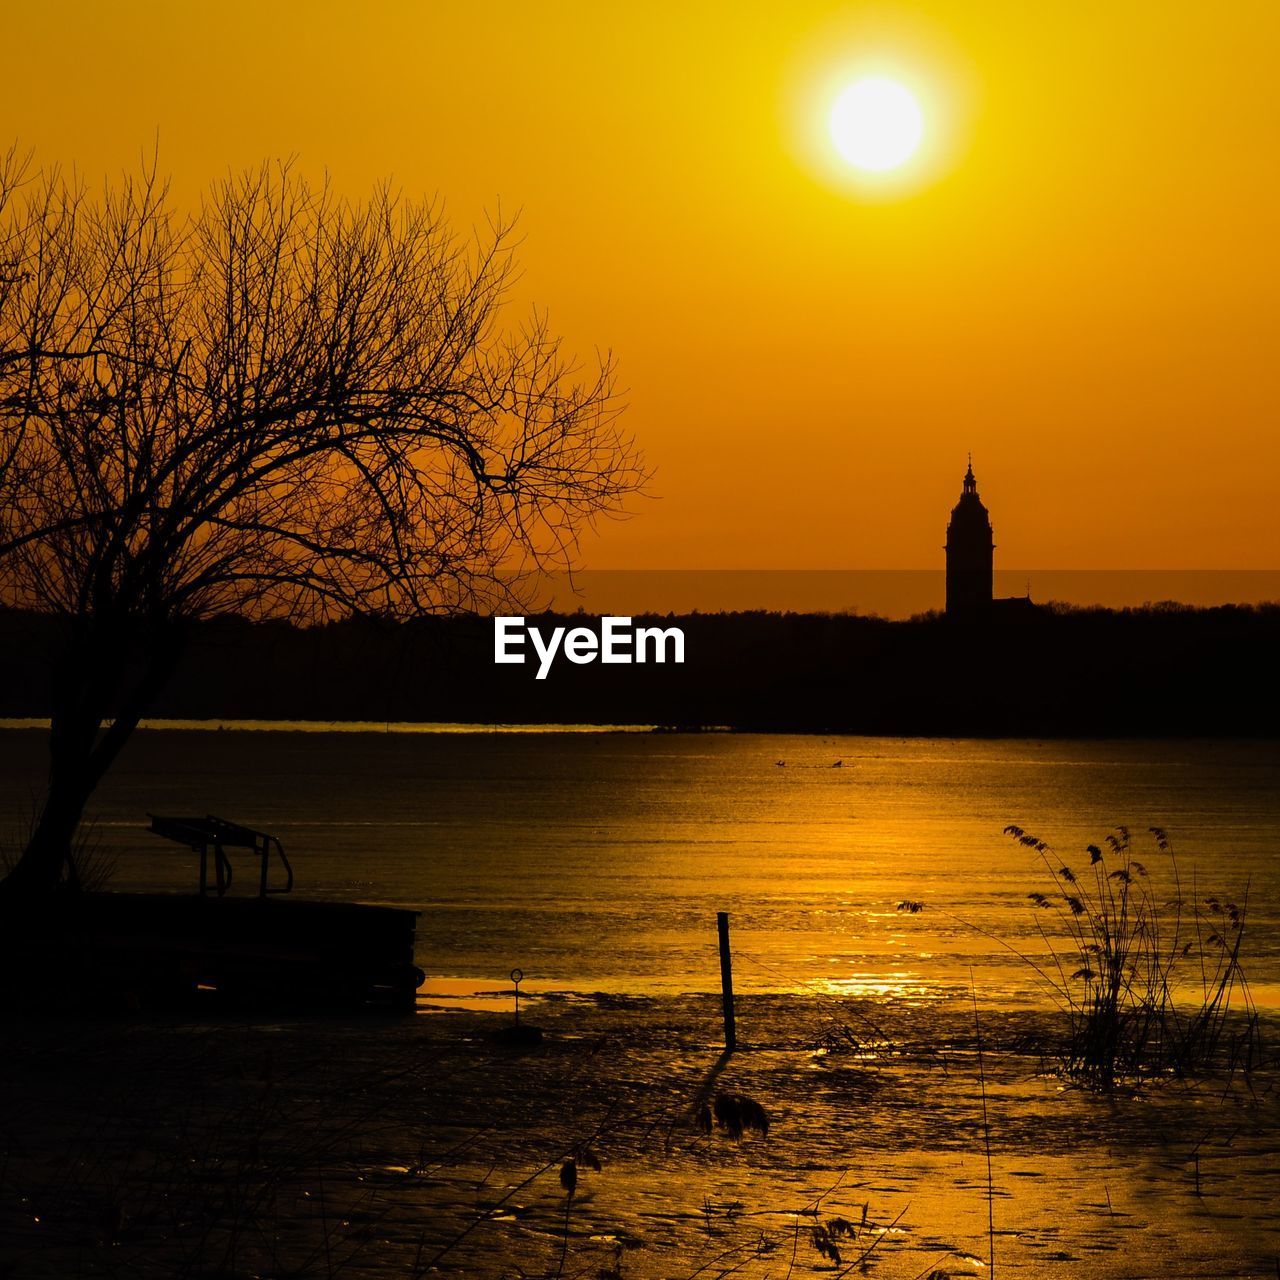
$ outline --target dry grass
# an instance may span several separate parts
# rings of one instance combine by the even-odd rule
[[[1053,885],[1048,892],[1033,891],[1028,898],[1053,924],[1036,923],[1049,955],[1045,962],[1026,957],[1049,986],[1067,1017],[1068,1029],[1063,1065],[1070,1076],[1102,1090],[1164,1076],[1185,1076],[1215,1067],[1250,1073],[1260,1053],[1259,1022],[1241,960],[1246,928],[1248,886],[1237,902],[1200,894],[1195,876],[1185,883],[1170,839],[1162,828],[1150,827],[1154,873],[1135,854],[1130,830],[1119,826],[1099,844],[1086,846],[1087,865],[1076,869],[1039,838],[1012,824],[1004,832],[1037,854]]]

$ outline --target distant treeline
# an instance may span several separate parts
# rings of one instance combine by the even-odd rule
[[[680,626],[687,637],[685,665],[575,665],[558,660],[545,681],[534,680],[535,665],[495,666],[492,622],[479,617],[428,618],[398,626],[361,620],[308,629],[227,618],[192,626],[181,666],[153,708],[154,717],[523,723],[605,723],[914,735],[1104,736],[1188,735],[1275,736],[1280,730],[1275,669],[1280,648],[1280,606],[1195,609],[1166,605],[1118,611],[1047,606],[1021,622],[964,625],[933,614],[904,622],[845,615],[752,612],[636,618],[637,625]],[[64,624],[48,617],[0,611],[4,671],[0,716],[47,717],[53,666]],[[582,614],[530,617],[539,629],[594,624]]]

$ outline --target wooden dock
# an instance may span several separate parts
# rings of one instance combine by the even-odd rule
[[[372,1008],[411,1013],[423,974],[414,966],[416,911],[352,903],[273,898],[240,898],[191,895],[101,893],[84,895],[69,907],[62,940],[88,984],[149,1010],[199,1005],[240,1009],[353,1011]]]
[[[176,818],[151,815],[151,831],[198,853],[198,877],[195,893],[69,893],[8,921],[0,932],[0,1004],[34,1009],[68,1007],[147,1011],[209,1009],[351,1012],[370,1009],[412,1013],[423,974],[414,964],[417,911],[400,908],[294,897],[294,872],[277,838],[213,816]],[[243,850],[259,861],[247,895],[233,893],[234,872],[228,850]]]

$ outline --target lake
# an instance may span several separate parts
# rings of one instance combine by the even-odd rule
[[[1087,868],[1085,846],[1126,823],[1155,882],[1173,893],[1167,857],[1149,846],[1148,827],[1162,825],[1175,843],[1185,891],[1243,902],[1248,885],[1246,967],[1261,1004],[1276,1004],[1280,981],[1280,743],[1191,741],[1003,741],[597,732],[341,732],[277,725],[271,730],[168,728],[139,731],[95,799],[91,839],[114,861],[113,888],[189,890],[196,884],[196,855],[146,834],[146,812],[216,814],[279,835],[294,864],[300,895],[409,905],[422,911],[417,958],[436,994],[503,984],[513,965],[524,969],[527,989],[666,994],[717,990],[715,911],[731,912],[738,989],[927,998],[977,987],[982,997],[1007,1003],[1040,998],[1033,973],[1008,949],[1035,950],[1037,915],[1027,895],[1053,887],[1038,855],[1001,833],[1012,822],[1053,843],[1060,862]],[[6,849],[13,851],[43,780],[44,734],[34,728],[0,730],[0,801]],[[257,877],[242,859],[235,888],[250,892]]]

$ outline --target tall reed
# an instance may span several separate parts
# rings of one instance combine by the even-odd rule
[[[1260,1046],[1257,1014],[1241,962],[1248,897],[1248,884],[1239,903],[1200,896],[1194,873],[1186,884],[1171,841],[1162,827],[1149,828],[1155,856],[1160,860],[1156,882],[1134,852],[1130,829],[1118,826],[1100,845],[1087,845],[1088,867],[1078,872],[1056,855],[1048,843],[1011,824],[1004,832],[1035,852],[1051,878],[1053,889],[1028,895],[1039,912],[1050,913],[1058,927],[1050,929],[1038,918],[1037,928],[1048,949],[1049,960],[1035,966],[1053,989],[1069,1023],[1063,1064],[1069,1074],[1099,1089],[1162,1075],[1184,1076],[1219,1064],[1250,1071]]]

